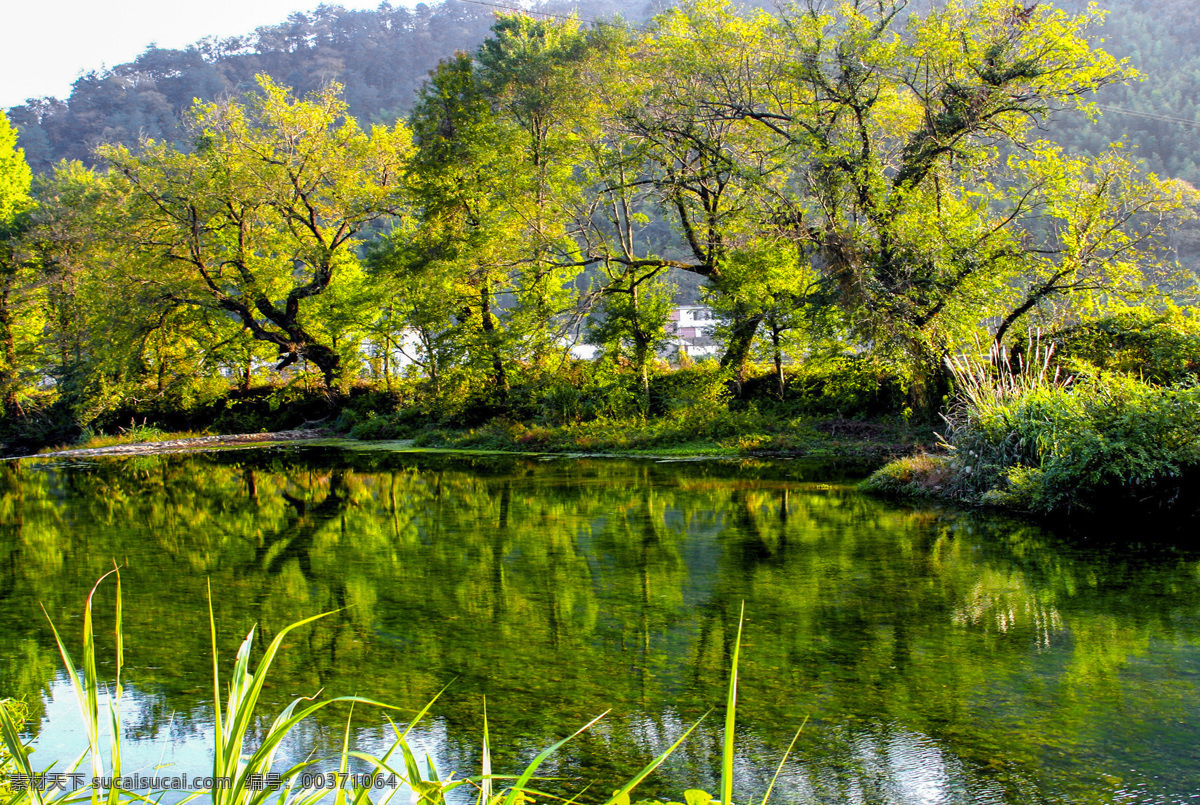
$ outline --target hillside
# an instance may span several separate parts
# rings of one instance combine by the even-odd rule
[[[150,47],[133,62],[86,74],[76,81],[68,99],[39,98],[8,110],[8,118],[18,129],[27,160],[35,171],[44,171],[63,158],[91,163],[93,149],[102,142],[132,143],[143,137],[178,142],[181,138],[181,118],[194,99],[211,100],[253,87],[256,73],[266,73],[302,94],[333,81],[342,84],[351,113],[365,123],[391,122],[408,111],[418,88],[438,62],[460,50],[471,51],[485,38],[498,8],[485,4],[447,0],[435,5],[418,4],[413,10],[382,4],[378,10],[361,11],[323,5],[311,13],[295,13],[286,21],[240,37],[202,40],[184,50]],[[610,0],[593,0],[579,7],[584,18],[621,14],[632,19],[646,19],[654,10],[639,0],[624,4]],[[570,8],[546,3],[536,8],[551,13],[569,13]]]
[[[209,100],[252,86],[255,73],[264,72],[303,93],[333,80],[343,84],[351,112],[364,122],[388,122],[406,113],[429,70],[458,50],[471,50],[482,41],[492,23],[494,6],[460,0],[447,0],[435,5],[420,4],[413,10],[385,5],[366,12],[328,5],[238,38],[202,40],[184,50],[149,48],[134,61],[80,77],[68,99],[40,98],[9,110],[9,119],[19,128],[26,157],[36,172],[64,158],[90,162],[93,148],[101,142],[134,142],[141,136],[178,141],[181,117],[194,98]],[[1111,13],[1101,34],[1109,51],[1131,60],[1146,76],[1142,83],[1106,88],[1098,99],[1107,109],[1097,124],[1075,115],[1058,121],[1053,135],[1071,149],[1094,153],[1122,138],[1135,147],[1150,171],[1200,184],[1200,158],[1194,145],[1200,114],[1200,6],[1190,0],[1107,0]],[[646,0],[588,0],[575,4],[553,3],[535,7],[542,12],[568,13],[574,8],[585,20],[619,14],[629,19],[646,20],[659,4]],[[1081,0],[1068,0],[1062,4],[1077,11],[1085,5]]]

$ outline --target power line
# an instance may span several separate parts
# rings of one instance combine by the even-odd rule
[[[1145,112],[1141,112],[1100,104],[1095,104],[1097,108],[1106,111],[1136,117],[1188,126],[1196,128],[1200,128],[1200,122],[1197,121]]]

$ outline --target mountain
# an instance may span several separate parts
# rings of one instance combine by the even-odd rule
[[[461,50],[472,51],[486,36],[501,6],[469,0],[447,0],[435,5],[418,4],[414,9],[394,7],[385,2],[376,10],[364,11],[324,5],[311,12],[294,14],[281,24],[259,28],[253,34],[225,39],[204,39],[185,49],[149,48],[134,61],[77,78],[67,99],[45,98],[31,100],[8,111],[9,120],[19,128],[21,145],[34,171],[44,171],[63,158],[91,163],[93,149],[102,142],[136,142],[140,136],[178,142],[184,133],[180,122],[194,99],[211,100],[255,87],[254,75],[265,72],[301,94],[334,81],[342,84],[351,113],[364,123],[391,122],[407,112],[422,82],[439,61]],[[621,15],[642,21],[656,12],[651,4],[593,0],[580,8],[580,15],[589,19]],[[535,8],[544,13],[570,13],[571,7],[550,3]]]
[[[497,10],[506,7],[476,0],[444,0],[439,4],[400,8],[384,3],[376,10],[363,11],[323,5],[309,13],[296,13],[278,25],[262,27],[247,36],[202,40],[183,50],[151,47],[132,62],[81,76],[67,99],[39,98],[9,110],[9,120],[20,129],[20,142],[32,167],[42,172],[62,158],[90,162],[95,145],[105,141],[134,142],[142,136],[179,142],[183,134],[181,119],[194,99],[210,100],[252,88],[255,73],[264,72],[302,93],[336,80],[343,85],[350,110],[361,122],[389,122],[406,113],[429,70],[457,51],[474,49],[486,36]],[[1121,139],[1138,152],[1151,172],[1200,184],[1200,150],[1195,146],[1200,129],[1200,4],[1192,0],[1107,0],[1109,15],[1099,35],[1108,51],[1127,59],[1145,75],[1142,81],[1104,89],[1096,99],[1105,109],[1099,122],[1074,113],[1058,118],[1049,134],[1070,149],[1094,154]],[[577,13],[585,20],[617,16],[642,22],[662,8],[655,0],[586,0],[571,6],[556,0],[533,8],[538,13]],[[1086,0],[1061,0],[1068,11],[1084,11]],[[918,0],[913,9],[933,0]]]

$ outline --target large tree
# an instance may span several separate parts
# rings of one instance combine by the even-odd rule
[[[0,111],[0,396],[1,414],[17,410],[21,378],[25,368],[20,353],[20,327],[34,324],[34,317],[29,310],[31,289],[28,281],[29,267],[22,258],[18,238],[25,227],[30,206],[31,172],[17,143],[17,135],[4,114]]]
[[[1098,270],[1097,259],[1122,248],[1117,237],[1096,248],[1104,220],[1115,229],[1143,226],[1142,211],[1156,215],[1187,200],[1178,188],[1128,180],[1127,164],[1111,155],[1082,166],[1038,144],[1045,124],[1058,110],[1087,109],[1091,92],[1132,75],[1130,68],[1093,46],[1088,36],[1101,17],[1094,9],[1076,16],[1035,3],[1027,8],[1008,0],[950,1],[919,15],[904,0],[854,0],[834,10],[817,0],[804,0],[773,21],[771,36],[741,37],[738,58],[708,47],[695,50],[689,80],[702,89],[695,105],[705,126],[750,122],[774,139],[777,151],[751,151],[751,160],[729,150],[712,151],[728,159],[728,175],[741,178],[763,175],[756,153],[783,154],[789,180],[781,185],[759,182],[759,237],[783,236],[802,251],[801,268],[819,271],[824,283],[807,301],[832,300],[851,313],[860,342],[899,351],[913,368],[915,401],[934,404],[942,355],[989,316],[1007,322],[1027,304],[1076,290],[1112,288],[1117,275]],[[690,16],[739,32],[722,4],[688,6]],[[1104,188],[1090,205],[1065,203],[1097,184]],[[1091,279],[1084,282],[1062,281],[1081,264]],[[1084,226],[1091,246],[1070,241]],[[1083,264],[1072,256],[1081,247],[1092,254]]]
[[[254,337],[277,348],[279,370],[304,358],[319,368],[330,388],[339,381],[342,361],[324,304],[358,268],[356,235],[370,222],[397,210],[397,190],[412,139],[403,124],[364,132],[346,112],[335,85],[299,100],[268,78],[259,76],[259,91],[241,101],[198,106],[193,115],[194,149],[185,153],[162,143],[147,142],[135,151],[119,145],[100,149],[110,168],[118,213],[113,235],[124,251],[125,278],[117,291],[153,311],[184,307],[221,312],[232,317]]]

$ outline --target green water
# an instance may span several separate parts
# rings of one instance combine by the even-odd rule
[[[739,609],[745,601],[736,783],[740,802],[763,789],[798,725],[809,719],[772,801],[784,803],[1176,803],[1200,798],[1200,555],[1147,534],[1060,536],[1018,521],[886,504],[855,493],[852,474],[795,463],[669,462],[444,455],[290,447],[192,456],[0,464],[0,693],[32,703],[40,766],[79,750],[82,737],[42,607],[77,642],[86,590],[115,562],[121,564],[125,604],[126,770],[204,773],[211,744],[212,699],[206,585],[211,582],[225,668],[245,633],[257,622],[267,641],[287,623],[326,610],[340,611],[294,634],[273,670],[267,698],[276,705],[298,695],[359,694],[415,710],[450,683],[417,739],[445,772],[477,773],[484,697],[500,772],[515,770],[539,750],[608,709],[609,716],[562,751],[548,768],[564,791],[592,782],[596,798],[617,786],[712,707],[717,709],[642,791],[679,797],[686,786],[716,788],[722,704]],[[306,726],[286,750],[337,752],[345,709]],[[377,711],[355,712],[355,741],[366,750],[383,748],[387,732]],[[111,628],[112,591],[101,591],[100,629]]]

